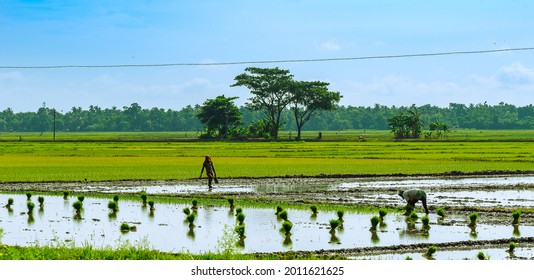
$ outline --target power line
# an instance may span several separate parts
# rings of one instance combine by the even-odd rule
[[[365,60],[382,59],[408,58],[417,57],[443,56],[456,55],[480,54],[506,52],[527,51],[533,51],[534,47],[526,47],[524,48],[511,48],[487,50],[463,51],[448,52],[426,53],[392,55],[372,56],[350,57],[329,58],[307,59],[268,60],[252,61],[217,62],[209,63],[174,63],[152,64],[127,64],[105,65],[56,65],[34,66],[4,66],[0,65],[0,69],[50,69],[73,68],[130,68],[153,67],[166,67],[189,66],[215,66],[236,65],[259,64],[290,63],[322,62],[335,61]]]

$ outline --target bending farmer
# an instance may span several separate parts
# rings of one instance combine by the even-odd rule
[[[201,171],[199,178],[201,178],[205,168],[206,170],[206,174],[208,178],[208,184],[209,188],[212,188],[212,181],[214,178],[216,183],[217,181],[216,176],[216,172],[212,161],[209,155],[207,155],[205,156],[205,160],[203,163]]]
[[[415,207],[415,204],[419,201],[421,201],[425,210],[425,212],[428,216],[429,212],[427,206],[427,196],[425,192],[421,190],[410,190],[404,191],[400,190],[398,194],[405,200],[407,201],[407,207],[411,206],[412,211]]]

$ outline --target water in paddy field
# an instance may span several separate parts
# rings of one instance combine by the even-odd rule
[[[2,243],[9,245],[17,245],[26,246],[34,244],[44,245],[67,244],[74,243],[77,247],[89,244],[95,247],[116,247],[127,241],[133,244],[148,242],[151,248],[166,252],[216,252],[224,246],[225,232],[231,232],[236,224],[235,212],[228,207],[199,205],[195,227],[190,229],[181,210],[192,205],[166,203],[157,203],[153,214],[139,201],[119,200],[119,212],[114,216],[110,216],[110,211],[107,206],[109,199],[86,197],[83,203],[84,209],[81,214],[81,219],[75,219],[75,212],[72,205],[76,198],[71,196],[66,200],[59,196],[45,196],[44,210],[39,209],[37,197],[31,197],[36,206],[31,219],[27,213],[26,196],[0,193],[0,204],[4,205],[10,196],[16,201],[10,209],[0,207],[0,226],[4,231]],[[311,211],[288,209],[289,219],[293,224],[292,234],[288,237],[281,233],[282,221],[274,215],[276,209],[244,207],[246,235],[242,252],[267,252],[354,248],[419,243],[435,243],[474,240],[488,240],[522,236],[534,236],[534,227],[521,225],[517,231],[510,225],[493,225],[479,224],[474,232],[467,225],[466,217],[446,217],[444,221],[456,221],[452,223],[441,223],[436,215],[430,214],[430,229],[425,232],[419,219],[416,223],[408,223],[405,216],[388,214],[375,234],[370,231],[370,219],[374,214],[345,213],[343,229],[330,234],[329,220],[338,218],[335,211],[321,211],[316,217],[312,217]],[[135,232],[121,233],[120,226],[123,222],[138,227]]]
[[[478,260],[477,256],[481,251],[484,255],[485,259],[494,260],[530,260],[534,259],[534,248],[530,247],[520,248],[516,248],[512,254],[508,252],[506,246],[502,246],[497,248],[484,248],[464,250],[439,250],[432,255],[432,259],[439,260]],[[423,260],[428,259],[423,252],[417,253],[387,254],[382,254],[366,256],[350,257],[350,259],[383,260],[404,260],[409,257],[414,260]]]
[[[463,189],[476,188],[483,186],[490,186],[498,189],[530,185],[534,185],[534,176],[485,176],[483,177],[462,177],[440,178],[425,177],[421,178],[384,178],[372,179],[368,178],[336,179],[307,178],[303,179],[287,179],[267,180],[251,180],[252,183],[242,183],[231,180],[227,184],[223,178],[220,184],[216,184],[212,190],[208,190],[204,180],[193,183],[174,185],[121,186],[110,183],[88,185],[83,188],[87,191],[134,193],[145,191],[150,194],[169,194],[202,193],[208,192],[217,193],[276,193],[322,191],[342,191],[359,190],[363,191],[372,190],[409,189],[428,189],[451,188]]]

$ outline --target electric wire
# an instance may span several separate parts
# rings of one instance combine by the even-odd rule
[[[510,48],[485,50],[463,51],[440,52],[432,53],[401,54],[395,55],[366,56],[354,57],[323,58],[309,59],[264,60],[252,61],[217,62],[197,63],[172,63],[150,64],[125,64],[103,65],[42,65],[26,66],[0,65],[0,69],[50,69],[73,68],[131,68],[154,67],[169,67],[192,66],[217,66],[240,65],[269,64],[299,63],[318,62],[341,61],[369,60],[382,59],[412,58],[417,57],[447,56],[452,55],[461,55],[482,54],[506,52],[529,51],[534,50],[534,47],[526,47],[522,48]]]

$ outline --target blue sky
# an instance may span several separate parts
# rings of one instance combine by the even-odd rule
[[[500,1],[482,0],[460,1],[311,1],[287,0],[255,1],[237,0],[131,1],[14,1],[0,0],[0,66],[88,65],[196,63],[353,57],[534,47],[533,24],[534,1]],[[0,111],[10,107],[15,111],[35,111],[43,104],[66,112],[75,107],[99,106],[103,108],[128,106],[135,102],[146,108],[179,109],[187,105],[202,104],[205,100],[221,94],[241,97],[235,102],[242,105],[250,96],[246,88],[231,88],[234,77],[244,72],[245,67],[278,67],[290,70],[296,80],[319,80],[329,82],[331,90],[338,91],[343,95],[341,104],[354,106],[430,104],[445,107],[450,103],[476,104],[485,102],[489,104],[508,103],[520,106],[534,103],[534,50],[498,53],[407,58],[294,63],[136,68],[0,69]]]

